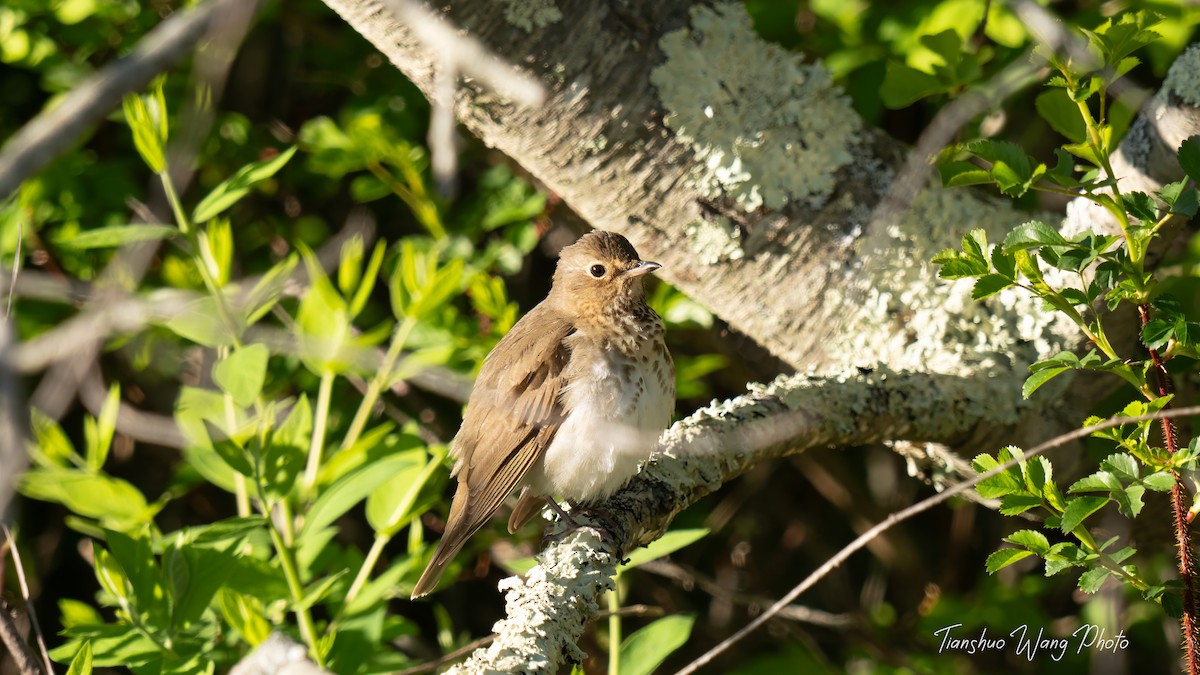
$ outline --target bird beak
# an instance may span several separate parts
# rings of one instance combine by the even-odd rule
[[[626,276],[637,277],[642,276],[653,272],[662,267],[659,263],[646,261],[640,261],[637,265],[626,272]]]

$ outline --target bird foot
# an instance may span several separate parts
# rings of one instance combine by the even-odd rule
[[[570,534],[582,530],[589,530],[599,538],[611,544],[615,547],[617,543],[607,529],[588,522],[581,522],[564,509],[553,500],[548,498],[547,502],[549,506],[558,516],[563,526],[563,530],[545,534],[542,542],[558,542]],[[572,505],[572,510],[576,509],[578,505]]]

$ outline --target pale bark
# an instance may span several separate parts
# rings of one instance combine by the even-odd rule
[[[745,208],[736,189],[714,196],[712,176],[698,167],[697,152],[731,154],[751,140],[754,130],[722,129],[704,144],[682,140],[663,120],[715,106],[733,106],[732,115],[763,115],[753,102],[762,97],[773,106],[772,92],[752,90],[756,73],[738,73],[758,63],[705,58],[731,48],[772,54],[762,85],[792,77],[818,84],[825,72],[765,43],[746,42],[742,31],[709,29],[695,53],[696,73],[716,77],[723,67],[738,85],[737,99],[666,106],[659,95],[689,68],[677,32],[673,67],[664,69],[663,37],[689,26],[689,2],[559,3],[563,19],[531,32],[505,22],[505,3],[465,0],[446,6],[444,15],[494,52],[527,70],[551,89],[546,105],[525,109],[466,81],[456,95],[456,113],[467,128],[520,163],[595,227],[625,233],[646,257],[664,264],[661,275],[795,367],[830,369],[881,361],[898,368],[933,366],[945,373],[994,363],[962,348],[964,333],[976,333],[986,342],[1004,331],[979,324],[981,312],[946,313],[963,305],[961,287],[936,281],[926,261],[974,226],[1000,233],[1023,219],[1006,206],[965,193],[933,189],[915,197],[913,210],[894,219],[895,227],[870,219],[904,151],[896,142],[866,128],[834,90],[816,85],[795,93],[813,119],[847,119],[836,138],[787,156],[794,163],[764,168],[739,187],[742,191],[786,183],[785,172],[830,165],[831,184],[821,189],[793,186],[796,196],[778,208]],[[434,97],[438,60],[376,0],[326,0],[331,6],[429,95]],[[820,131],[800,123],[771,130],[770,143],[793,142],[798,149],[819,143]],[[715,24],[735,23],[740,7],[723,4],[721,13],[703,15]],[[1024,339],[1061,342],[1044,323],[1031,326]],[[1022,351],[1007,336],[985,351],[1013,354]],[[992,308],[990,322],[1030,321],[1008,310],[1002,319]],[[923,321],[924,313],[939,315],[936,322]],[[1038,356],[1026,349],[1016,361]]]

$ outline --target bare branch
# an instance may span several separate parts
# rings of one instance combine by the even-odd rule
[[[204,34],[209,22],[219,13],[233,10],[242,0],[211,0],[195,8],[178,12],[161,23],[140,41],[136,49],[127,56],[103,68],[76,87],[57,105],[44,111],[14,134],[0,151],[0,198],[10,195],[23,182],[72,145],[92,126],[118,107],[126,94],[144,88],[155,76],[169,68],[188,53]]]
[[[13,350],[13,325],[9,318],[0,319],[0,523],[5,522],[7,507],[15,489],[16,478],[23,472],[27,462],[24,446],[25,419],[20,383],[10,361]]]
[[[437,58],[436,95],[432,97],[432,109],[428,137],[434,175],[441,194],[452,194],[455,181],[457,151],[453,108],[456,85],[460,74],[474,78],[492,90],[525,106],[540,106],[546,98],[545,88],[538,81],[499,59],[476,40],[458,32],[445,21],[413,0],[384,0],[384,4],[396,18],[409,26],[415,37]]]

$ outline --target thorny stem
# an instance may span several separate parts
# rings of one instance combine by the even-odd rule
[[[1191,675],[1200,674],[1200,646],[1196,641],[1197,601],[1195,573],[1196,565],[1190,539],[1190,525],[1182,477],[1175,471],[1175,482],[1171,494],[1178,559],[1179,574],[1184,586],[1183,600],[1184,612],[1181,618],[1181,627],[1187,659],[1187,672]],[[1156,376],[1159,396],[1167,396],[1172,390],[1171,382],[1163,361],[1157,350],[1148,348]],[[1178,446],[1175,424],[1169,419],[1163,417],[1162,422],[1164,442],[1169,453],[1174,456]],[[1143,304],[1137,306],[1143,329],[1150,320],[1148,307]]]

